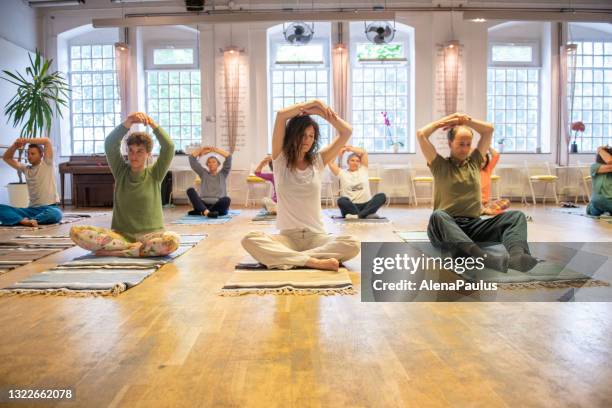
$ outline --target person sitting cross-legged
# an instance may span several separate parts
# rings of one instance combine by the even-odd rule
[[[227,179],[231,170],[232,160],[232,155],[228,152],[220,148],[209,146],[205,146],[194,151],[189,157],[189,163],[192,169],[201,178],[200,190],[199,194],[194,188],[189,188],[186,193],[194,209],[189,211],[189,215],[202,215],[212,218],[227,215],[229,210],[231,200],[227,195]],[[207,168],[204,168],[199,161],[199,157],[210,154],[206,161]],[[224,157],[224,162],[220,170],[221,163],[218,158],[211,153],[219,154]]]
[[[344,146],[339,154],[340,161],[345,152],[351,152],[347,160],[348,169],[341,169],[335,162],[330,162],[328,165],[334,175],[340,178],[340,198],[336,201],[343,217],[348,218],[371,218],[375,217],[378,210],[386,201],[386,197],[384,193],[379,193],[373,196],[371,194],[369,185],[368,164],[368,155],[366,151],[360,148],[351,146]]]
[[[612,214],[612,148],[608,146],[602,146],[597,149],[596,161],[591,166],[590,170],[592,181],[592,196],[586,210],[587,214],[593,216],[600,216],[606,213]]]
[[[29,196],[29,206],[25,208],[19,208],[4,204],[0,204],[0,225],[8,226],[21,225],[33,227],[46,224],[54,224],[60,222],[62,218],[62,212],[58,207],[59,197],[57,193],[54,171],[53,149],[50,139],[45,138],[19,138],[4,152],[3,159],[7,164],[25,175]],[[21,164],[13,158],[15,151],[28,143],[27,155],[30,165]]]
[[[525,215],[519,211],[508,211],[487,219],[480,218],[481,210],[481,196],[480,169],[492,139],[494,129],[492,124],[473,119],[468,115],[456,113],[432,122],[417,131],[417,140],[434,177],[434,211],[429,220],[427,233],[432,244],[437,247],[452,250],[455,254],[482,258],[485,266],[503,272],[510,268],[524,272],[529,271],[537,264],[537,259],[531,256],[527,240],[527,223]],[[428,138],[438,129],[446,130],[451,157],[443,158]],[[477,243],[503,243],[509,255],[493,255],[484,251]],[[481,135],[476,148],[472,151],[473,130]]]

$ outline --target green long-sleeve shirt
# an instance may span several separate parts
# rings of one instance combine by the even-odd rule
[[[129,129],[120,124],[108,135],[105,141],[105,150],[108,162],[115,180],[113,214],[111,228],[131,240],[135,240],[136,235],[156,231],[163,229],[163,216],[161,200],[161,184],[174,156],[174,144],[165,131],[161,127],[155,128],[154,133],[161,147],[159,156],[156,163],[139,172],[133,172],[121,155],[120,149],[122,140]]]

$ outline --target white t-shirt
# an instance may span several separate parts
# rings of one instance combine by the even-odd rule
[[[28,189],[30,202],[28,206],[33,207],[57,204],[59,201],[59,196],[57,192],[56,183],[54,175],[54,169],[53,160],[43,157],[42,161],[37,166],[27,165],[22,165],[21,168],[25,176]]]
[[[349,171],[342,168],[339,173],[341,195],[350,199],[353,203],[360,204],[367,202],[371,199],[371,193],[369,183],[368,167],[360,166],[357,171]]]
[[[317,154],[313,165],[304,170],[296,169],[292,170],[287,167],[287,160],[282,151],[273,162],[273,167],[277,198],[277,210],[276,225],[279,230],[284,230],[300,228],[304,228],[314,232],[325,233],[321,212],[321,196],[322,174],[325,168],[321,155]]]

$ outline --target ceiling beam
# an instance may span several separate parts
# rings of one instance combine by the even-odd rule
[[[563,21],[586,22],[605,22],[612,23],[612,11],[606,11],[597,13],[591,12],[583,12],[570,10],[561,12],[542,11],[532,10],[498,10],[478,11],[464,10],[462,19],[467,20],[481,19],[490,20],[527,21]]]
[[[353,21],[376,20],[393,20],[396,12],[388,11],[365,11],[343,10],[339,11],[300,12],[296,11],[253,12],[209,13],[201,13],[197,14],[189,13],[152,14],[148,15],[128,15],[124,18],[93,19],[92,23],[95,28],[116,27],[157,26],[172,25],[187,25],[211,23],[232,23],[255,22],[280,22],[301,20],[302,21]]]

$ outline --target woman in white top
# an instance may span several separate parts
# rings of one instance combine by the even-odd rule
[[[246,251],[258,261],[271,269],[290,269],[296,267],[303,267],[326,270],[338,270],[339,263],[353,258],[359,253],[360,247],[359,242],[349,236],[334,237],[327,234],[324,228],[321,215],[321,188],[322,174],[326,165],[332,161],[351,136],[352,128],[324,103],[316,100],[287,107],[277,112],[273,133],[273,145],[272,158],[277,197],[277,227],[280,231],[280,235],[272,235],[261,232],[251,232],[243,238],[242,244]],[[318,125],[310,115],[317,115],[325,119],[334,127],[338,134],[329,145],[318,151],[320,134]]]
[[[378,193],[372,197],[369,185],[368,162],[368,156],[366,151],[360,148],[349,146],[345,146],[339,153],[340,162],[345,151],[351,152],[347,160],[348,169],[341,169],[334,162],[330,162],[329,166],[333,174],[340,178],[341,197],[338,199],[337,203],[343,217],[348,218],[377,218],[376,213],[379,208],[386,202],[386,197],[384,193]]]

